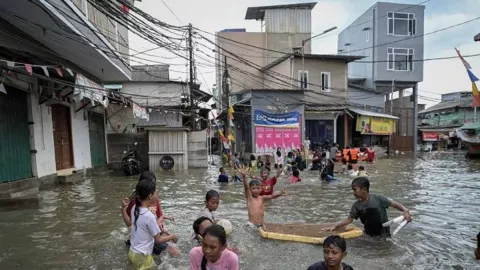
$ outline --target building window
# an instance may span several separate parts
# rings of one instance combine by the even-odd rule
[[[365,34],[366,42],[369,42],[369,37],[370,31],[369,30],[365,30]]]
[[[414,66],[413,65],[413,61],[414,49],[398,48],[388,48],[387,51],[388,62],[388,66],[387,68],[388,70],[399,71],[413,71]]]
[[[309,78],[308,77],[308,71],[299,70],[298,73],[299,88],[302,89],[308,89]]]
[[[331,77],[330,72],[321,72],[321,90],[325,92],[330,92],[331,90]]]
[[[388,12],[388,35],[401,36],[412,36],[416,34],[416,21],[415,14],[409,13]]]

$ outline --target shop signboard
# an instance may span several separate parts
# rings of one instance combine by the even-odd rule
[[[374,117],[362,115],[358,115],[356,125],[356,131],[360,132],[363,135],[391,135],[396,132],[396,124],[395,119],[386,118],[380,117]]]
[[[422,136],[423,141],[438,141],[439,139],[439,134],[436,132],[424,132],[423,131]]]

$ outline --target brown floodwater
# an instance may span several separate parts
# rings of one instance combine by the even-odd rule
[[[371,178],[371,191],[391,198],[418,212],[414,220],[391,239],[383,240],[365,236],[348,240],[348,255],[345,262],[358,269],[480,269],[480,263],[474,260],[473,250],[476,245],[474,238],[480,230],[480,161],[466,160],[463,153],[427,153],[415,159],[407,155],[399,155],[393,158],[377,160]],[[0,212],[0,269],[129,269],[125,243],[126,231],[119,208],[121,198],[132,193],[137,178],[111,175],[98,175],[78,185],[59,187],[39,193],[41,199],[39,208]],[[274,269],[279,270],[304,269],[323,257],[321,246],[269,240],[264,240],[256,233],[246,227],[247,213],[241,184],[220,185],[216,182],[218,167],[212,166],[208,169],[183,172],[158,173],[160,195],[165,214],[176,218],[176,222],[167,224],[170,231],[181,237],[178,246],[183,251],[180,257],[174,259],[165,254],[159,269],[188,269],[188,252],[193,245],[191,224],[204,205],[204,195],[208,189],[220,190],[221,197],[219,215],[231,221],[235,228],[229,243],[240,249],[241,269]],[[274,189],[288,188],[288,196],[266,203],[266,223],[328,223],[346,217],[354,200],[350,186],[351,178],[345,178],[335,183],[321,183],[316,173],[306,172],[301,175],[303,183],[287,186],[287,179],[281,180]],[[389,209],[389,217],[394,218],[400,214],[394,209]]]

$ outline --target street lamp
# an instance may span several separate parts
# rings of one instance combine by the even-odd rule
[[[304,90],[304,83],[303,81],[305,69],[304,71],[304,49],[305,43],[313,39],[325,34],[334,30],[338,28],[336,26],[331,28],[330,28],[326,30],[319,34],[304,40],[302,40],[302,70],[301,85],[301,89]]]

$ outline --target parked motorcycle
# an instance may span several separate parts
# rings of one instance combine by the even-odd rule
[[[125,156],[124,156],[122,160],[124,173],[128,176],[140,174],[142,171],[140,156],[139,157],[137,144],[135,141],[135,145],[134,149],[128,151],[124,151]]]

